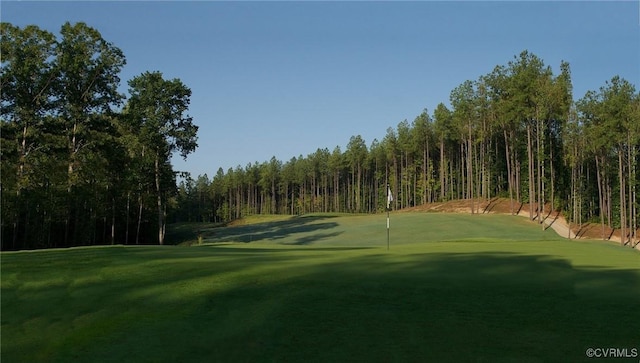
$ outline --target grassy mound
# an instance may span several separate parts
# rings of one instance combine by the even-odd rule
[[[475,361],[504,362],[588,361],[585,352],[588,347],[638,348],[637,333],[640,329],[640,253],[601,242],[568,241],[507,216],[466,216],[417,214],[391,216],[391,249],[386,251],[386,220],[379,216],[313,216],[214,229],[207,233],[204,247],[114,247],[2,253],[2,360],[7,362],[226,361]],[[499,218],[511,218],[507,227]]]

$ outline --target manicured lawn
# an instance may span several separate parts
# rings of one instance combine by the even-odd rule
[[[386,214],[373,215],[312,214],[299,217],[290,217],[267,220],[263,217],[251,217],[232,227],[219,229],[213,228],[198,228],[194,225],[187,226],[192,230],[192,242],[194,242],[197,230],[201,232],[205,243],[236,242],[271,245],[275,244],[348,247],[358,246],[367,247],[387,247]],[[552,229],[542,232],[539,226],[521,217],[489,214],[479,215],[436,213],[392,213],[390,217],[390,245],[396,245],[448,241],[563,241]]]
[[[552,362],[595,361],[584,354],[588,347],[640,348],[640,252],[600,242],[566,241],[518,217],[403,213],[391,215],[391,248],[387,252],[385,215],[369,216],[318,215],[205,230],[203,246],[111,247],[7,253],[1,254],[1,357],[3,362],[192,362],[317,361]]]

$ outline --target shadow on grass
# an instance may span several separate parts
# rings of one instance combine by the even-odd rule
[[[203,240],[208,243],[223,242],[240,242],[247,243],[265,241],[279,241],[288,239],[294,235],[301,234],[294,242],[288,241],[283,241],[282,244],[307,245],[320,240],[340,235],[343,232],[322,233],[308,234],[313,232],[332,229],[339,225],[334,222],[318,222],[327,219],[334,217],[330,215],[325,216],[312,216],[292,217],[286,220],[222,228],[209,229],[203,232]]]
[[[318,233],[298,238],[293,242],[287,243],[289,242],[283,242],[283,244],[288,245],[309,245],[320,241],[326,239],[336,237],[342,234],[342,232],[334,232],[332,233]]]
[[[200,306],[210,323],[229,327],[243,325],[247,331],[237,332],[224,331],[219,345],[231,347],[219,359],[252,361],[272,360],[281,361],[433,361],[446,362],[479,361],[495,362],[508,361],[588,361],[584,351],[589,347],[601,345],[620,347],[638,348],[637,333],[640,329],[640,313],[631,303],[640,301],[640,276],[637,270],[577,269],[568,261],[548,256],[527,256],[504,253],[448,254],[418,254],[395,261],[384,254],[363,256],[336,263],[308,266],[305,275],[272,284],[253,283],[248,287],[228,292],[230,310],[247,313],[249,317],[240,317],[217,303]],[[263,307],[254,307],[247,303],[260,300]],[[217,309],[224,311],[222,320],[217,320]],[[253,347],[242,352],[243,345]]]
[[[187,242],[197,242],[199,232],[202,231],[212,230],[220,228],[225,225],[221,223],[207,223],[187,222],[185,223],[175,223],[167,225],[167,230],[165,238],[165,243],[172,245],[178,245]]]
[[[41,284],[36,289],[24,275],[17,286],[2,286],[3,332],[2,356],[9,361],[224,361],[330,361],[545,362],[554,361],[589,362],[584,351],[590,347],[638,348],[637,333],[640,329],[640,313],[636,307],[640,297],[640,271],[631,267],[613,269],[577,268],[569,261],[546,255],[524,255],[508,253],[431,253],[408,254],[365,251],[340,258],[341,248],[313,254],[304,249],[274,254],[268,249],[233,249],[211,246],[201,249],[174,249],[188,258],[151,264],[143,255],[119,255],[121,264],[147,266],[128,274],[115,273],[106,262],[92,264],[70,258],[65,263],[71,271],[82,262],[82,275],[103,277],[87,285]],[[5,258],[2,276],[17,268]],[[47,271],[39,269],[32,279]]]

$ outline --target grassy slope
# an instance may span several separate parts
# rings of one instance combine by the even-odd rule
[[[583,351],[589,346],[638,347],[637,333],[640,329],[640,253],[609,244],[563,240],[515,217],[432,214],[392,214],[391,249],[386,251],[385,216],[314,216],[244,225],[205,232],[205,242],[235,241],[252,243],[217,244],[198,247],[119,247],[2,253],[2,361],[9,361],[288,361],[489,361],[588,361]]]

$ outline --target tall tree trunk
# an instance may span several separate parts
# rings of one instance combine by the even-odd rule
[[[357,178],[357,183],[356,204],[356,209],[358,213],[362,212],[361,205],[361,200],[362,182],[361,178],[362,176],[362,172],[361,167],[359,164],[357,170],[358,171]]]
[[[454,176],[453,170],[454,168],[453,163],[454,165],[453,160],[449,160],[449,172],[448,176],[449,182],[449,190],[451,194],[451,198],[453,199],[455,198],[454,179],[455,179]]]
[[[18,212],[17,215],[14,221],[13,226],[12,244],[12,248],[17,249],[17,239],[19,224],[20,216]],[[23,248],[26,248],[26,240],[22,245]]]
[[[329,185],[328,187],[329,180],[328,171],[325,171],[324,175],[323,176],[323,212],[325,213],[329,212]]]
[[[111,226],[111,243],[112,245],[115,244],[115,209],[116,211],[115,197],[112,197],[112,207]]]
[[[275,184],[275,176],[274,176],[271,181],[271,209],[270,213],[277,213],[277,207],[276,203],[277,203],[276,199]]]
[[[575,162],[575,158],[571,165],[571,171],[570,186],[569,199],[568,204],[570,209],[570,213],[567,217],[568,221],[568,230],[569,230],[567,239],[571,239],[571,229],[572,221],[575,221],[576,211],[576,204],[575,185],[576,171]]]
[[[544,172],[544,158],[542,154],[544,153],[544,138],[542,134],[541,125],[542,121],[538,119],[536,122],[536,145],[537,173],[536,184],[538,197],[537,208],[536,212],[538,215],[538,222],[542,227],[543,232],[544,230],[544,188],[542,179]]]
[[[582,213],[583,203],[583,195],[582,191],[583,185],[584,165],[582,162],[578,171],[577,179],[580,183],[577,188],[578,200],[578,229],[579,231],[582,227],[582,219],[583,211]]]
[[[467,176],[468,196],[470,200],[470,204],[471,214],[475,214],[474,202],[473,179],[474,181],[473,174],[473,150],[471,134],[471,124],[469,124],[469,137],[467,145]]]
[[[609,228],[613,228],[612,223],[612,190],[611,183],[608,174],[605,179],[606,180],[607,198],[606,202],[607,204],[607,224]]]
[[[636,192],[637,174],[635,158],[637,153],[636,148],[637,147],[632,144],[630,139],[628,139],[629,150],[628,161],[629,165],[628,165],[630,173],[629,178],[629,212],[631,220],[630,222],[631,236],[632,247],[635,247],[637,238],[637,201]],[[627,135],[630,137],[630,134]]]
[[[532,142],[531,127],[529,122],[527,122],[527,147],[529,178],[529,219],[532,220],[534,219],[534,203],[535,199],[534,174],[534,162],[533,157]]]
[[[596,163],[596,170],[597,180],[599,199],[600,213],[600,217],[602,229],[602,239],[605,239],[605,226],[604,222],[605,210],[605,202],[604,204],[605,196],[604,197],[605,192],[603,186],[603,178],[601,174],[601,168],[599,160],[599,156],[596,155],[595,159]]]
[[[128,191],[127,194],[126,214],[126,219],[125,217],[126,222],[125,235],[125,244],[128,245],[129,243],[129,229],[130,205],[130,201],[131,191]]]
[[[444,140],[442,136],[440,139],[440,188],[441,186],[440,201],[444,202],[446,194],[446,185],[445,172],[446,174],[445,167],[444,144]]]
[[[334,209],[337,213],[341,211],[340,206],[340,197],[339,176],[339,172],[337,169],[334,173]]]
[[[459,199],[468,199],[467,191],[466,170],[466,166],[465,153],[466,143],[464,138],[460,144],[459,159],[459,165],[460,181],[458,184],[458,189]]]
[[[422,191],[421,204],[425,204],[426,203],[431,201],[427,199],[427,195],[430,195],[430,189],[427,188],[427,163],[428,157],[427,150],[428,146],[423,145],[423,153],[422,174],[422,180],[423,186]]]
[[[522,204],[522,198],[521,181],[522,183],[521,176],[521,164],[517,154],[515,152],[513,155],[512,164],[512,168],[514,164],[515,165],[514,172],[515,172],[514,176],[515,184],[514,182],[516,196],[516,200],[520,205],[521,208]],[[513,150],[513,145],[512,148]]]
[[[544,202],[543,195],[544,191],[543,184],[543,168],[544,170],[543,161],[543,137],[542,133],[541,126],[542,121],[538,119],[536,122],[536,147],[537,175],[536,179],[537,181],[536,185],[537,191],[537,205],[536,212],[538,217],[538,221],[541,225],[542,230],[544,230]]]
[[[619,178],[620,218],[620,241],[621,245],[625,245],[627,237],[626,232],[626,207],[625,203],[626,197],[626,192],[625,190],[626,182],[624,178],[623,145],[620,144],[618,152],[619,172]]]
[[[159,155],[156,151],[155,162],[155,182],[157,198],[158,223],[158,243],[163,246],[164,240],[164,231],[163,208],[161,191],[159,157]]]
[[[66,212],[65,219],[65,223],[64,242],[64,246],[69,246],[68,242],[69,240],[70,219],[70,210],[67,210]]]
[[[551,203],[551,212],[555,212],[555,176],[553,160],[554,156],[553,155],[553,149],[554,149],[553,145],[550,140],[550,164],[549,169],[550,167],[550,189],[551,197],[550,195]]]
[[[511,215],[514,215],[513,187],[513,175],[511,161],[511,155],[509,147],[509,143],[506,129],[504,128],[503,133],[505,144],[505,149],[507,169],[509,197],[510,201],[510,211]]]

